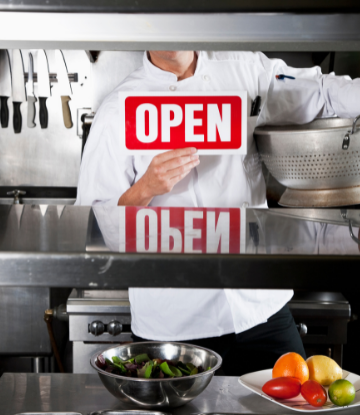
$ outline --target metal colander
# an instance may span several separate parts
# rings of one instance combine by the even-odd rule
[[[318,119],[310,123],[302,125],[280,126],[264,126],[255,129],[254,135],[261,158],[272,175],[282,184],[288,188],[280,200],[280,204],[296,207],[325,206],[336,206],[349,204],[360,203],[360,125],[358,129],[356,123],[360,116],[354,120],[337,118]]]

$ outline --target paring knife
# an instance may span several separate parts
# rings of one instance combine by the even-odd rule
[[[36,111],[35,107],[35,103],[37,100],[34,95],[34,89],[33,74],[34,70],[33,61],[33,57],[31,53],[29,53],[28,75],[27,88],[28,108],[27,125],[30,129],[36,126],[35,122],[34,122]]]
[[[48,124],[48,113],[46,105],[46,100],[51,94],[50,82],[49,73],[48,62],[46,54],[44,50],[39,50],[38,53],[37,65],[38,83],[38,94],[40,105],[39,117],[40,121],[41,128],[47,128]]]
[[[70,81],[69,83],[68,73],[65,60],[63,54],[61,50],[56,50],[55,53],[56,57],[57,69],[57,76],[61,98],[64,124],[66,128],[71,128],[73,125],[71,117],[71,114],[69,106],[69,101],[71,100],[70,95],[72,95],[72,91]]]
[[[13,50],[12,71],[12,97],[14,114],[13,115],[13,125],[15,133],[20,133],[22,125],[22,117],[20,107],[21,103],[26,101],[26,93],[24,75],[24,71],[22,55],[21,51],[18,49]]]
[[[0,97],[1,103],[0,116],[1,124],[2,128],[7,128],[9,119],[9,113],[7,101],[10,96],[12,92],[11,81],[11,71],[9,55],[7,50],[0,50]]]

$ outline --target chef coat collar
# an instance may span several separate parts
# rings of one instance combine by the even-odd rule
[[[155,78],[159,81],[166,82],[171,82],[171,83],[186,81],[187,78],[181,81],[179,81],[176,75],[171,72],[165,71],[157,67],[150,62],[148,55],[148,51],[144,51],[143,64],[146,71],[149,75]],[[197,57],[198,57],[195,71],[194,76],[199,74],[200,69],[202,61],[201,54],[200,52],[196,51]]]

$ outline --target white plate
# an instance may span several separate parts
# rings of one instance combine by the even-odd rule
[[[360,405],[360,376],[343,370],[343,377],[350,381],[354,386],[357,392],[354,400],[350,405],[342,407],[336,406],[328,399],[327,403],[322,407],[314,407],[307,403],[304,398],[300,395],[298,397],[287,400],[274,399],[270,397],[262,392],[262,386],[268,381],[272,379],[272,369],[260,371],[241,376],[238,380],[241,385],[264,398],[284,407],[300,412],[318,412],[335,411],[345,409],[349,409]],[[328,391],[328,386],[324,388]]]

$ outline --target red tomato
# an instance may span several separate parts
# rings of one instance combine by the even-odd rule
[[[301,387],[301,394],[307,402],[311,405],[315,407],[320,407],[324,405],[326,403],[327,399],[327,395],[326,391],[323,386],[319,383],[313,380],[307,380]]]
[[[275,378],[265,383],[262,388],[263,392],[271,397],[281,399],[289,399],[298,396],[300,393],[301,387],[301,383],[298,379],[291,377],[278,377],[280,378]]]

